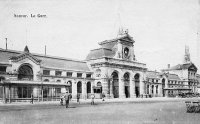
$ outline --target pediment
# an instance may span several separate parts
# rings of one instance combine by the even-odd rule
[[[25,59],[28,59],[32,61],[36,64],[40,64],[41,60],[38,59],[31,54],[27,52],[26,52],[22,54],[19,54],[21,55],[11,57],[10,60],[13,62],[18,62]]]
[[[135,42],[132,37],[131,38],[128,34],[125,36],[120,38],[119,40],[123,41],[132,42],[134,43]]]
[[[187,69],[197,71],[197,67],[193,64]]]

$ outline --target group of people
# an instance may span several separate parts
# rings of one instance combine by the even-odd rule
[[[71,100],[72,96],[70,93],[66,92],[65,94],[61,96],[60,100],[60,104],[63,105],[64,105],[64,100],[65,102],[66,108],[70,107],[69,106],[69,101]],[[95,94],[91,94],[91,105],[94,105]],[[77,103],[81,104],[80,103],[80,94],[77,94]],[[103,102],[104,100],[105,95],[103,94],[102,93]]]
[[[71,94],[70,95],[67,91],[65,94],[61,96],[60,100],[60,104],[63,105],[64,105],[64,100],[65,102],[66,108],[70,107],[69,106],[69,101],[70,101],[72,97]]]

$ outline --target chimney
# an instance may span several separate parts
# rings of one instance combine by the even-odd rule
[[[6,51],[7,49],[7,38],[5,38],[6,40]]]
[[[170,64],[168,64],[168,70],[170,68]]]
[[[45,46],[45,57],[46,55],[46,44]]]

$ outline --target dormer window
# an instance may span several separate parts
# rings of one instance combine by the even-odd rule
[[[86,74],[86,78],[91,78],[91,74]]]
[[[6,71],[6,66],[0,66],[0,73],[5,73]]]
[[[55,74],[57,76],[61,76],[62,71],[61,73],[61,71],[56,71]]]
[[[43,70],[43,75],[50,75],[50,70]]]
[[[82,73],[77,73],[77,77],[82,77]]]
[[[67,72],[67,77],[72,77],[72,72]]]

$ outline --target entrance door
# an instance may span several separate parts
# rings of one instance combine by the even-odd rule
[[[138,98],[140,94],[139,93],[139,87],[135,87],[136,98],[137,96]]]
[[[136,97],[140,97],[140,75],[138,73],[134,76],[135,82],[135,89]]]
[[[119,88],[120,87],[116,86],[114,87],[113,88],[113,92],[114,98],[119,98]]]
[[[129,86],[125,86],[125,94],[126,98],[129,98],[130,96],[130,90]]]
[[[113,94],[114,98],[119,98],[119,83],[118,76],[117,72],[113,72],[112,74],[113,80]]]

